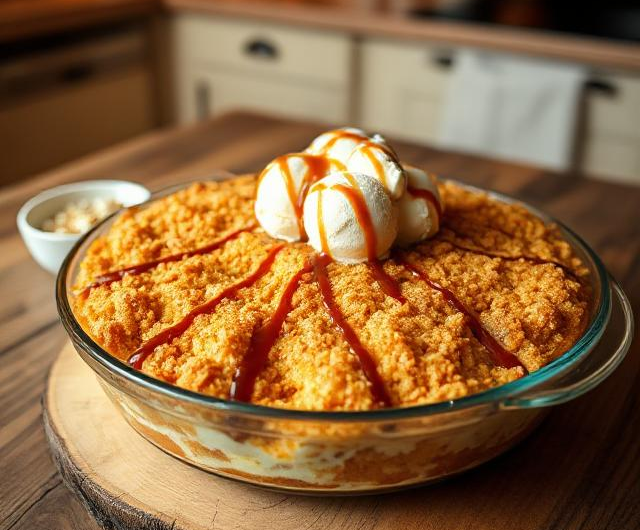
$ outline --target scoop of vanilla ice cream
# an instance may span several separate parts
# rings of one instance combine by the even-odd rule
[[[371,140],[363,130],[356,128],[343,128],[326,132],[315,138],[305,151],[314,154],[321,154],[345,163],[352,152],[360,143]],[[386,146],[383,138],[377,135],[375,140]]]
[[[319,181],[311,187],[304,204],[304,221],[310,244],[319,252],[326,252],[335,260],[346,263],[356,263],[369,260],[367,241],[367,226],[361,226],[356,210],[349,199],[350,195],[343,189],[348,188],[360,196],[364,207],[369,214],[372,229],[370,235],[375,238],[375,257],[383,257],[392,245],[397,233],[397,210],[381,183],[375,178],[365,174],[341,172],[332,174]],[[328,248],[323,248],[321,229],[324,229],[325,241]]]
[[[300,240],[304,237],[301,232],[302,224],[302,212],[297,210],[297,202],[304,182],[308,175],[309,168],[308,161],[309,155],[305,153],[293,153],[276,159],[266,166],[259,178],[256,195],[255,208],[255,214],[257,219],[266,232],[273,237],[291,242]],[[327,173],[337,169],[336,165],[329,159],[326,165]],[[283,162],[289,170],[287,174],[281,166]],[[288,179],[292,180],[288,186]]]
[[[418,168],[409,166],[404,167],[407,178],[407,190],[398,202],[398,233],[395,243],[401,246],[406,246],[433,236],[439,230],[440,222],[437,208],[428,200],[416,194],[412,194],[411,190],[425,190],[431,193],[442,209],[442,203],[434,177]]]
[[[346,169],[351,172],[368,174],[378,179],[383,185],[393,200],[399,199],[404,194],[406,186],[406,179],[404,170],[392,151],[382,142],[376,140],[360,144],[354,148],[346,162]]]

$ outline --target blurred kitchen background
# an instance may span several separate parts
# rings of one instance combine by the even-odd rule
[[[233,110],[251,110],[290,118],[339,125],[352,125],[429,146],[525,163],[564,173],[640,184],[640,2],[632,0],[590,2],[523,0],[0,0],[0,185],[7,185],[156,128],[189,124]]]

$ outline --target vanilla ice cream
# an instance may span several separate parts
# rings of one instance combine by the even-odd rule
[[[317,251],[326,253],[338,261],[352,263],[375,259],[387,254],[392,244],[407,246],[433,236],[439,229],[442,204],[434,178],[418,168],[402,166],[393,150],[379,134],[369,136],[359,128],[344,128],[326,132],[316,138],[304,152],[278,157],[267,166],[259,177],[256,195],[255,210],[256,218],[267,233],[273,237],[291,242],[307,240]]]
[[[306,239],[303,222],[302,208],[305,196],[311,184],[333,171],[344,169],[343,165],[337,161],[323,156],[317,156],[306,153],[294,153],[278,157],[266,166],[259,178],[256,195],[255,210],[256,218],[267,233],[273,237],[291,242]]]
[[[440,224],[440,215],[442,211],[442,203],[434,177],[420,169],[405,165],[405,171],[407,178],[407,190],[398,202],[398,233],[395,243],[401,246],[406,246],[433,236],[438,231]]]
[[[381,257],[387,254],[397,234],[397,212],[394,204],[380,182],[374,177],[364,174],[343,172],[331,174],[314,184],[309,191],[304,204],[304,221],[310,244],[319,252],[325,252],[338,261],[346,263],[356,263]]]
[[[404,170],[393,152],[382,142],[371,140],[362,143],[356,146],[346,161],[346,166],[348,171],[356,173],[363,173],[377,178],[385,188],[393,200],[397,200],[404,194],[406,185],[406,179]]]

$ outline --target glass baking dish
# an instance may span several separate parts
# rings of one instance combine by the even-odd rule
[[[134,429],[149,441],[167,453],[207,471],[260,486],[314,494],[351,494],[387,491],[441,479],[481,464],[510,448],[534,429],[550,406],[566,402],[584,393],[604,380],[623,359],[630,346],[633,333],[633,315],[627,298],[595,253],[572,230],[525,204],[535,214],[547,221],[557,223],[566,239],[589,269],[594,300],[589,323],[583,335],[572,348],[550,364],[516,381],[464,398],[427,405],[360,412],[320,412],[280,409],[224,400],[177,387],[139,372],[106,352],[85,332],[74,317],[70,302],[74,280],[88,246],[98,237],[106,233],[116,216],[104,220],[79,241],[63,263],[57,279],[56,296],[61,320],[77,352],[95,372],[104,391]],[[468,189],[485,192],[500,201],[515,202],[512,198],[456,182]],[[153,200],[177,190],[175,186],[153,196]]]

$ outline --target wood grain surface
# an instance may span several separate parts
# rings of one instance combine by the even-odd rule
[[[18,39],[37,37],[56,32],[76,30],[102,24],[109,24],[130,19],[149,16],[160,10],[160,6],[158,0],[1,0],[0,5],[0,42],[6,42]]]
[[[155,133],[68,165],[18,186],[0,189],[0,454],[0,529],[96,529],[98,525],[64,486],[49,456],[41,420],[41,397],[47,372],[66,338],[57,318],[53,294],[54,278],[38,268],[30,258],[17,233],[14,216],[22,203],[40,190],[63,182],[95,178],[122,178],[142,182],[154,189],[182,181],[205,177],[213,170],[223,168],[236,172],[256,171],[277,154],[303,148],[323,127],[244,114],[233,114],[190,128]],[[408,528],[522,529],[567,530],[637,529],[640,525],[640,391],[640,350],[637,339],[622,366],[596,390],[553,411],[543,425],[520,446],[494,461],[454,480],[406,493],[394,494],[391,504],[382,497],[364,497],[356,507],[350,499],[326,500],[341,515],[330,528],[393,529],[401,513]],[[403,160],[450,177],[515,195],[563,220],[593,246],[625,289],[637,314],[640,302],[640,189],[545,173],[532,168],[447,153],[401,143],[394,144]],[[250,510],[244,517],[229,524],[228,528],[252,528]],[[308,529],[328,528],[320,510],[308,525]],[[413,502],[429,509],[411,513]],[[241,486],[237,495],[251,494]],[[271,510],[277,508],[264,505],[254,509]],[[169,485],[171,477],[157,477]]]

